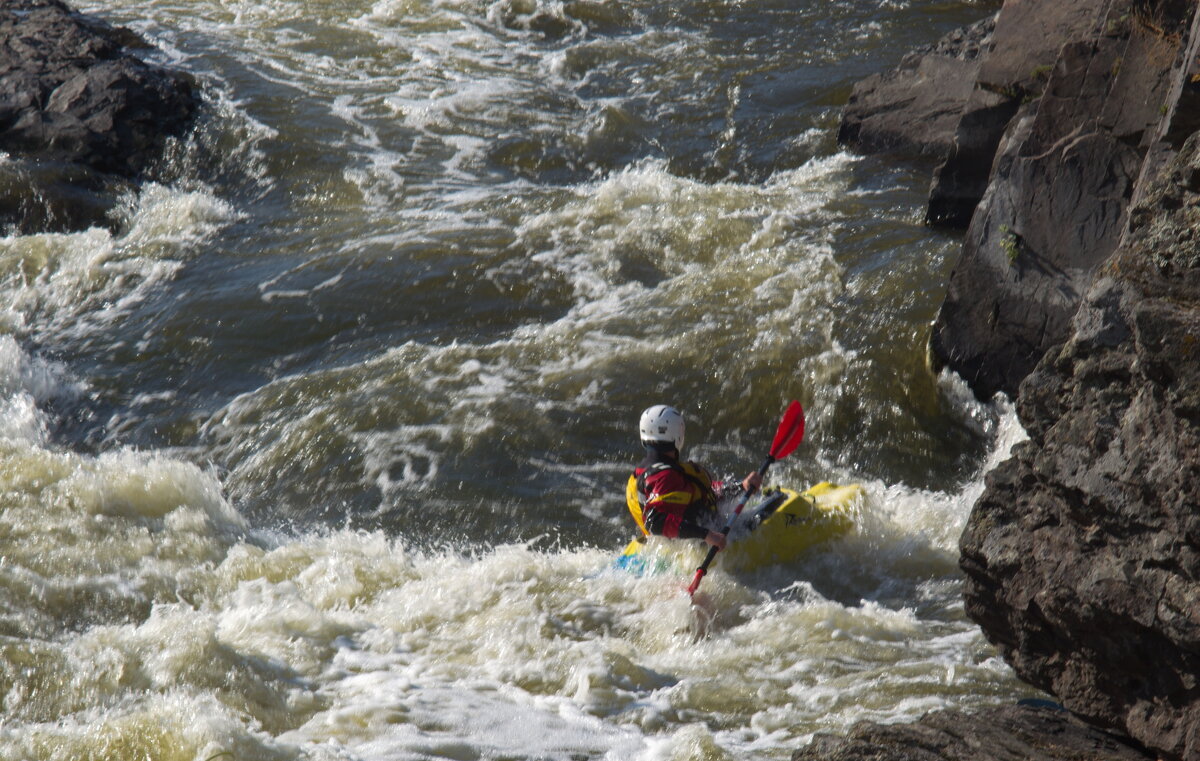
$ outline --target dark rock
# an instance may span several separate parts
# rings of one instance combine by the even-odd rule
[[[1030,705],[1021,705],[992,709],[970,714],[957,711],[945,711],[928,714],[915,724],[899,725],[881,725],[868,722],[857,724],[845,738],[819,733],[809,746],[793,754],[793,761],[1029,761],[1034,758],[1049,761],[1144,761],[1155,758],[1117,738],[1084,724],[1061,709]]]
[[[0,149],[10,155],[55,166],[74,165],[82,172],[97,172],[125,178],[142,178],[160,156],[167,138],[184,134],[191,124],[198,107],[198,97],[191,78],[142,61],[129,51],[147,46],[131,32],[74,12],[57,0],[5,0],[0,6]],[[4,209],[25,208],[49,186],[45,186],[21,200],[7,194]],[[26,229],[33,220],[5,216],[4,223]],[[55,219],[66,219],[73,215],[55,212]],[[90,180],[91,188],[106,181]],[[81,217],[94,216],[86,210]]]
[[[1166,759],[1200,758],[1200,513],[1200,295],[1200,135],[1195,135],[1143,194],[1123,242],[1075,316],[1069,341],[1045,356],[1021,387],[1017,410],[1031,440],[1013,449],[1013,457],[988,476],[986,489],[973,511],[961,541],[967,611],[1023,679],[1056,695],[1068,709],[1096,725],[1121,731]]]
[[[1200,371],[1200,6],[1185,0],[1072,0],[1060,3],[1008,1],[999,15],[993,40],[931,196],[930,221],[971,224],[930,344],[934,354],[966,376],[980,395],[1019,391],[1016,408],[1030,439],[1013,448],[1012,457],[989,474],[960,541],[966,609],[1022,679],[1054,695],[1075,718],[1124,736],[1161,759],[1200,759]],[[1131,751],[1111,737],[1092,751],[1055,745],[1061,728],[990,713],[977,718],[947,712],[907,727],[858,726],[845,741],[820,736],[797,759],[1102,758]]]
[[[1065,340],[1071,319],[1097,268],[1115,250],[1153,132],[1162,118],[1161,106],[1180,70],[1158,65],[1178,61],[1184,38],[1159,36],[1142,24],[1100,25],[1107,33],[1062,45],[1039,97],[1020,107],[1000,143],[985,194],[974,211],[961,254],[930,340],[933,357],[960,373],[984,399],[1000,390],[1014,397],[1022,379],[1030,372],[1047,349]],[[1116,18],[1128,18],[1135,11],[1133,0],[1113,0],[1107,11]]]
[[[1145,26],[1158,38],[1172,39],[1180,35],[1188,42],[1181,52],[1181,60],[1176,66],[1183,74],[1175,78],[1160,107],[1164,115],[1155,128],[1148,133],[1149,151],[1138,182],[1139,189],[1149,187],[1152,179],[1158,175],[1164,164],[1174,156],[1188,137],[1200,130],[1200,59],[1197,55],[1197,47],[1200,42],[1200,14],[1196,14],[1189,25],[1182,23],[1176,25],[1173,33],[1169,35],[1159,33],[1163,28],[1164,19],[1152,17]],[[1140,200],[1140,191],[1135,191],[1135,201]],[[1160,62],[1150,61],[1150,65]]]
[[[1015,95],[974,89],[960,116],[946,159],[935,172],[926,214],[926,223],[934,226],[953,227],[966,227],[987,186],[992,162],[1001,138],[1020,106],[1020,101]]]
[[[994,16],[954,31],[932,46],[909,54],[895,71],[870,77],[856,85],[843,111],[838,134],[839,142],[863,152],[906,152],[942,157],[949,149],[959,117],[972,91],[981,60],[981,53],[989,44],[996,20]]]
[[[977,80],[959,121],[950,149],[943,164],[935,172],[926,217],[928,224],[965,228],[988,186],[994,157],[1003,135],[1022,102],[1040,95],[1046,74],[1056,61],[1061,46],[1067,41],[1082,39],[1092,34],[1100,23],[1109,0],[1059,0],[1055,2],[1007,2],[998,15],[990,49],[980,66]]]

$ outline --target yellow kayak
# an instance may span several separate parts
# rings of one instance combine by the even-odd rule
[[[727,548],[717,556],[717,564],[729,570],[749,570],[790,561],[817,545],[850,533],[855,527],[854,517],[863,490],[858,484],[840,486],[829,482],[822,482],[803,492],[786,488],[768,489],[760,501],[745,510],[734,525]],[[616,562],[617,566],[638,574],[675,570],[690,571],[702,561],[707,548],[703,543],[652,538],[632,540]]]

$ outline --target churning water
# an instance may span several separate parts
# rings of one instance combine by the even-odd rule
[[[833,142],[840,107],[854,82],[991,8],[990,4],[923,0],[687,0],[116,0],[82,7],[142,33],[204,85],[206,108],[196,136],[172,148],[160,182],[123,201],[109,230],[0,238],[0,759],[783,759],[818,731],[843,729],[858,720],[902,721],[939,707],[1006,703],[1028,694],[962,613],[956,541],[987,469],[1023,434],[1006,403],[978,404],[955,378],[929,372],[924,348],[958,242],[920,225],[929,167],[853,156]],[[639,579],[607,568],[633,530],[622,503],[640,409],[669,401],[689,414],[689,454],[722,473],[741,475],[759,463],[787,400],[803,401],[810,425],[802,448],[771,472],[777,482],[858,481],[867,489],[855,535],[752,575],[709,574],[699,612],[669,575]]]

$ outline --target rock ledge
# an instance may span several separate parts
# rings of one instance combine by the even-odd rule
[[[132,32],[77,13],[58,0],[5,0],[0,6],[0,149],[10,156],[0,167],[0,223],[22,232],[44,229],[72,229],[92,223],[108,208],[110,196],[130,181],[144,178],[160,157],[166,140],[187,133],[199,107],[197,88],[189,76],[141,61],[132,51],[149,47]]]

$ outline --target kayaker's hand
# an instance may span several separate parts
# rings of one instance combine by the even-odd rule
[[[749,492],[752,486],[755,490],[760,487],[762,483],[762,476],[756,471],[750,474],[743,480],[742,485],[744,491]]]
[[[718,548],[720,550],[724,550],[726,546],[727,540],[725,535],[719,532],[709,531],[704,540],[708,545]]]

